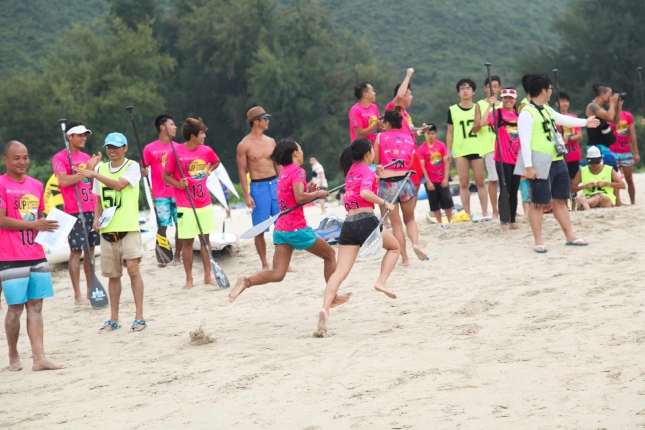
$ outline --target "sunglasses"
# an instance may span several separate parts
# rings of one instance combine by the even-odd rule
[[[269,117],[265,115],[265,116],[258,117],[260,118],[258,119],[264,120],[268,122],[270,121],[270,118]]]

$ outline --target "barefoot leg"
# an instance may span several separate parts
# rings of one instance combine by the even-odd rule
[[[333,308],[341,305],[348,302],[353,294],[352,292],[349,292],[345,294],[337,294],[332,303],[330,307]]]
[[[18,305],[9,305],[5,319],[5,330],[7,338],[9,353],[9,369],[12,371],[17,371],[22,370],[19,354],[17,348],[17,344],[19,336],[20,326],[20,320],[25,304],[20,304]]]
[[[193,264],[193,248],[194,238],[192,239],[182,239],[182,253],[183,265],[185,270],[186,276],[186,282],[182,289],[191,289],[193,286],[192,268]]]
[[[273,262],[273,269],[262,270],[248,277],[248,280],[244,282],[239,286],[238,285],[240,278],[229,294],[229,301],[233,302],[244,290],[252,285],[257,286],[273,282],[280,282],[284,279],[294,249],[289,245],[283,244],[275,245],[275,250]]]
[[[229,293],[229,302],[232,303],[243,291],[251,286],[249,281],[247,277],[242,276],[237,279],[235,285],[231,289]]]
[[[395,299],[397,298],[396,294],[387,288],[387,280],[395,266],[399,256],[399,243],[389,232],[384,230],[383,233],[383,246],[386,250],[386,253],[382,261],[380,275],[375,285],[375,290],[382,292],[391,298]]]
[[[319,237],[315,240],[315,244],[305,250],[323,259],[324,261],[324,276],[325,282],[327,282],[336,269],[336,257],[334,249],[323,239]]]
[[[31,345],[33,357],[33,363],[32,370],[36,371],[45,370],[53,370],[65,368],[65,366],[55,364],[47,359],[44,352],[43,329],[42,311],[43,299],[36,299],[34,300],[29,300],[26,305],[27,311],[27,331]]]
[[[319,314],[319,331],[326,331],[326,323],[332,303],[336,299],[338,290],[342,282],[345,280],[354,264],[360,248],[359,246],[354,246],[340,245],[338,252],[338,263],[335,271],[328,280],[324,294],[323,308]],[[324,323],[322,326],[320,324],[322,316]],[[325,329],[320,329],[321,326]]]

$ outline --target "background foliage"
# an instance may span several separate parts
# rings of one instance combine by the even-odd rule
[[[396,6],[380,0],[85,0],[4,0],[0,5],[0,95],[0,136],[4,142],[16,138],[29,146],[34,165],[30,173],[47,178],[52,155],[64,147],[57,119],[82,119],[95,134],[88,140],[89,151],[99,151],[105,134],[121,130],[131,142],[129,156],[139,158],[125,105],[133,105],[143,145],[157,138],[152,119],[163,110],[172,113],[179,122],[188,116],[202,117],[209,128],[207,142],[217,151],[235,180],[235,148],[249,128],[244,119],[249,107],[260,104],[273,115],[269,135],[295,136],[308,155],[317,155],[333,178],[338,154],[348,142],[347,112],[354,102],[353,85],[366,79],[374,85],[381,110],[392,97],[393,86],[403,78],[406,68],[414,66],[413,87],[414,101],[410,111],[416,123],[435,122],[443,135],[446,108],[457,101],[454,83],[467,75],[483,86],[486,61],[493,63],[493,72],[502,76],[504,86],[518,86],[522,73],[559,69],[560,87],[572,95],[571,112],[581,113],[591,96],[590,84],[599,80],[630,94],[625,107],[638,115],[640,104],[636,67],[645,61],[645,48],[639,23],[645,21],[645,8],[633,1],[553,0],[474,2],[470,1],[406,0]],[[641,144],[645,144],[642,126],[637,126]]]

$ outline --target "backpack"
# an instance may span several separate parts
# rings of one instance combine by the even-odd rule
[[[316,229],[314,229],[315,233],[326,241],[330,245],[337,243],[342,227],[343,221],[338,218],[338,216],[332,214],[324,218]]]

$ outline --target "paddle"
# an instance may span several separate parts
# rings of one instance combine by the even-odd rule
[[[156,209],[149,176],[146,176],[146,182],[151,194],[153,207],[151,209],[154,211],[158,226],[156,236],[155,254],[158,262],[165,265],[173,261],[173,252],[169,242],[166,236],[166,228],[160,226],[159,219]],[[142,147],[139,138],[132,110],[133,110],[133,106],[128,106],[124,109],[129,112],[135,136],[139,150],[141,159],[141,165],[143,169],[147,168],[144,162],[144,157]]]
[[[243,233],[239,238],[246,239],[250,239],[262,233],[274,223],[279,217],[291,212],[292,211],[308,204],[319,199],[312,199],[312,200],[299,204],[293,207],[281,212],[258,224],[257,224],[250,229]],[[382,167],[390,167],[394,165],[400,166],[404,166],[404,160],[397,159],[388,164]],[[329,193],[336,191],[344,187],[345,183],[329,190]]]
[[[509,225],[511,218],[511,214],[509,196],[503,168],[501,147],[498,141],[497,116],[493,107],[493,116],[494,120],[493,123],[495,138],[495,150],[497,153],[499,161],[498,160],[500,189],[499,207],[500,223],[503,225]],[[487,70],[491,98],[494,94],[492,87],[491,73],[490,68],[492,63],[485,63]]]
[[[188,187],[185,190],[189,199],[197,225],[198,226],[200,239],[209,257],[211,269],[216,279],[216,281],[220,289],[225,289],[230,287],[230,283],[226,275],[219,265],[215,261],[210,250],[209,244],[206,240],[193,200]],[[171,138],[170,143],[181,178],[185,178],[184,173],[181,167],[180,161]],[[165,117],[162,122],[168,136],[170,136],[168,130]]]
[[[383,216],[377,226],[363,244],[359,250],[358,257],[361,258],[376,256],[381,250],[383,241],[381,231],[381,226],[391,211],[388,209]],[[401,185],[390,203],[392,204],[396,204],[400,194],[403,190],[404,186]],[[404,184],[415,171],[408,171],[402,181]]]
[[[641,93],[641,97],[643,113],[643,117],[645,118],[645,92],[643,86],[642,71],[643,67],[638,67],[637,69],[639,77],[640,87]]]
[[[85,242],[85,247],[84,249],[88,255],[92,278],[90,285],[90,301],[93,309],[98,310],[105,308],[109,305],[109,300],[104,288],[96,276],[94,263],[89,244],[89,237],[86,228],[85,220],[81,210],[82,208],[78,183],[76,183],[75,188],[79,213],[79,217],[82,223]],[[65,131],[65,127],[66,119],[61,119],[57,121],[61,126],[63,132],[64,140],[72,173],[74,167],[68,140]]]

